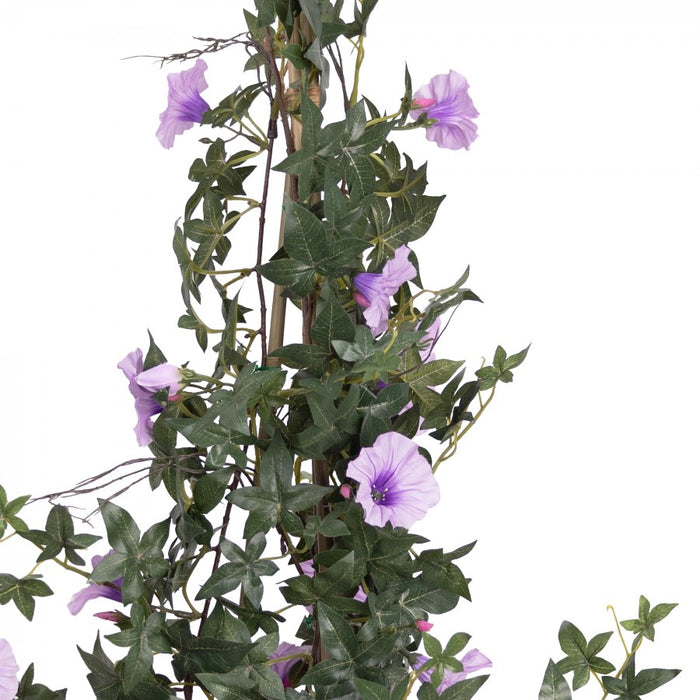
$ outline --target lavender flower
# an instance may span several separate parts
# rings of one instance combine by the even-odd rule
[[[493,663],[488,658],[477,649],[473,649],[465,654],[461,661],[463,668],[462,672],[445,671],[444,679],[436,689],[439,696],[444,690],[460,681],[465,680],[468,675],[484,668],[491,667]],[[433,670],[432,668],[421,673],[418,679],[424,683],[429,683]],[[418,669],[428,661],[428,657],[419,654],[413,668]]]
[[[413,104],[416,108],[411,111],[412,118],[418,119],[422,113],[435,122],[427,128],[426,133],[428,140],[436,142],[439,147],[456,150],[463,147],[467,150],[477,136],[477,126],[472,120],[479,115],[468,93],[469,86],[465,77],[451,69],[449,74],[434,75],[429,84],[420,87],[413,96]]]
[[[93,582],[73,595],[68,605],[69,612],[74,615],[78,614],[89,600],[104,597],[121,603],[121,587],[122,579],[118,579],[114,581],[112,586]],[[91,562],[93,570],[104,557],[99,555],[93,556]],[[112,549],[108,554],[114,553]]]
[[[181,386],[180,370],[176,367],[165,363],[144,371],[143,366],[143,352],[138,349],[128,354],[116,367],[122,370],[129,381],[129,389],[134,398],[137,417],[137,422],[134,430],[136,434],[138,445],[143,446],[149,445],[153,438],[153,427],[150,417],[163,411],[163,406],[152,398],[153,393],[168,387],[169,399],[175,399]]]
[[[290,658],[271,664],[270,667],[282,679],[284,687],[291,687],[291,683],[289,677],[291,671],[295,665],[299,662],[303,655],[311,653],[311,646],[307,645],[299,646],[286,642],[282,642],[269,658],[270,660],[290,656]]]
[[[190,69],[177,73],[168,74],[168,102],[165,111],[160,114],[160,125],[156,133],[158,139],[164,148],[171,148],[174,143],[175,136],[181,134],[196,123],[201,123],[203,114],[210,109],[208,103],[199,94],[208,87],[204,75],[207,65],[204,60],[198,59]]]
[[[0,639],[0,700],[14,700],[19,686],[18,676],[19,668],[10,645],[5,639]]]
[[[390,305],[390,297],[396,293],[402,284],[416,276],[417,272],[413,264],[407,260],[411,250],[406,246],[402,246],[395,250],[395,257],[386,262],[381,273],[360,273],[353,278],[353,283],[357,291],[354,296],[357,303],[364,308],[364,318],[375,337],[388,329],[388,313]]]
[[[405,436],[395,431],[379,435],[372,447],[361,449],[359,455],[349,463],[346,474],[360,483],[355,498],[363,506],[366,523],[382,527],[389,521],[393,526],[409,528],[439,501],[439,487],[428,462],[418,451],[418,446]]]

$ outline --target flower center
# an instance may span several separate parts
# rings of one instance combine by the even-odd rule
[[[373,502],[384,502],[386,499],[389,490],[387,486],[381,490],[378,488],[376,484],[372,485],[371,495]]]

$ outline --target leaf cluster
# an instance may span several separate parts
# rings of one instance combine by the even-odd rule
[[[660,604],[652,608],[647,598],[640,595],[638,619],[621,621],[621,625],[626,629],[638,633],[629,650],[621,635],[626,657],[619,667],[599,656],[614,633],[606,632],[595,635],[588,642],[582,632],[569,621],[563,621],[559,631],[559,643],[566,656],[558,662],[549,661],[539,693],[539,700],[571,700],[573,693],[588,683],[592,674],[597,679],[606,696],[616,697],[620,700],[641,700],[641,696],[652,692],[676,677],[681,670],[650,668],[636,672],[636,660],[643,637],[653,641],[655,624],[667,616],[677,604]],[[573,679],[571,687],[563,675],[573,671]]]

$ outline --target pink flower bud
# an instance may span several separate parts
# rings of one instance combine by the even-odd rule
[[[116,611],[106,611],[102,612],[94,613],[93,617],[95,617],[115,623],[115,624],[123,621],[128,618],[121,614]]]
[[[371,302],[361,293],[358,291],[353,292],[353,297],[356,303],[363,308],[369,307]]]
[[[347,499],[351,498],[353,492],[351,486],[348,484],[342,484],[340,487],[340,493],[343,498]]]
[[[415,626],[418,630],[422,632],[426,632],[433,628],[433,624],[428,622],[424,620],[419,620],[415,622]]]
[[[419,109],[424,108],[422,109],[428,108],[436,104],[436,100],[431,98],[418,98],[413,100],[412,105],[412,109]]]

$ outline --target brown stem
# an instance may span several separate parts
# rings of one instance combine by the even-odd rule
[[[273,110],[271,104],[271,114],[268,129],[268,144],[262,198],[260,204],[260,210],[256,265],[257,284],[260,302],[260,320],[261,357],[260,364],[264,367],[267,363],[267,332],[266,328],[267,316],[267,311],[262,274],[260,268],[262,261],[264,236],[266,217],[266,211],[272,163],[273,146],[277,133],[276,122],[272,115]]]
[[[220,545],[226,535],[230,519],[233,503],[228,501],[226,507],[221,526],[219,541],[215,551],[215,556],[212,568],[212,576],[218,568],[221,558],[221,552]],[[197,636],[201,636],[204,624],[208,616],[210,606],[211,598],[206,598],[201,617]],[[229,487],[229,491],[234,490],[238,485],[240,481],[239,475],[237,473]]]

